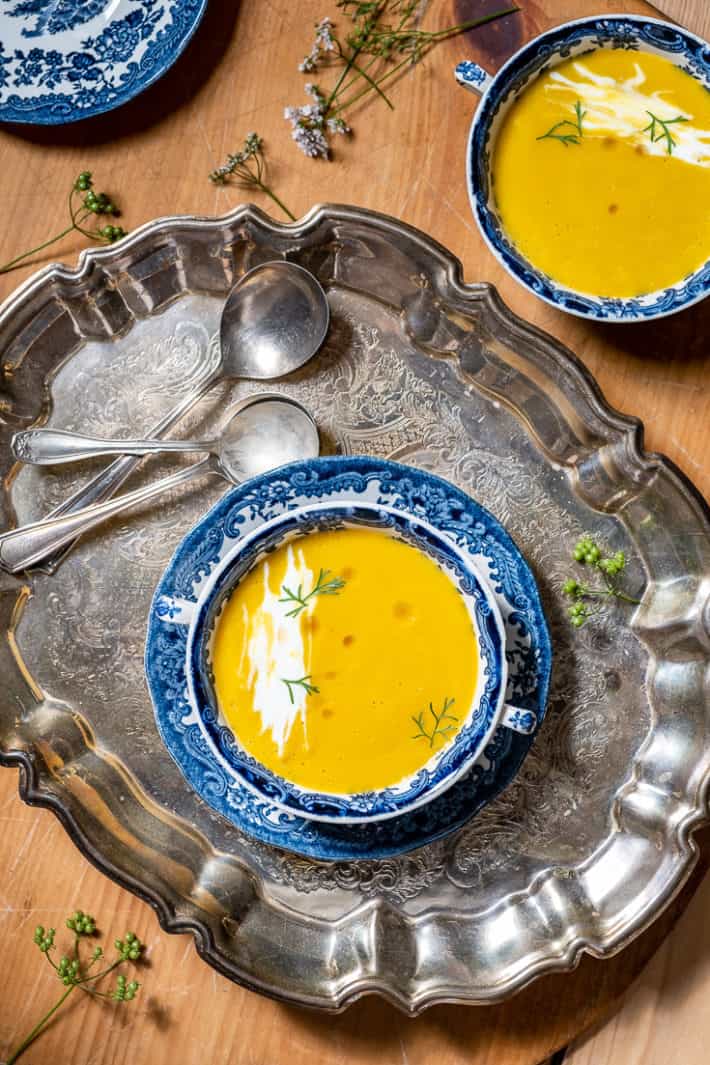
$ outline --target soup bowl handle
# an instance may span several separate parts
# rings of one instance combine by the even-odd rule
[[[507,728],[525,735],[528,735],[534,732],[537,726],[537,716],[533,711],[516,707],[510,704],[505,704],[504,713],[501,719],[500,723]]]
[[[482,95],[493,81],[493,76],[481,66],[471,60],[467,60],[458,63],[454,70],[454,75],[456,80],[460,85],[477,94]]]
[[[190,625],[196,606],[196,602],[166,595],[162,595],[156,601],[153,608],[156,617],[162,622],[186,626]]]

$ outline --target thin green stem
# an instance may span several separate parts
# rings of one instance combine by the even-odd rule
[[[457,35],[518,11],[518,7],[513,6],[434,33],[426,31],[417,31],[413,36],[420,37],[426,42],[418,55],[418,59],[422,59],[431,49],[436,44],[443,40]],[[351,107],[374,87],[381,87],[384,82],[388,81],[402,69],[407,64],[412,65],[412,56],[408,55],[378,79],[358,92],[344,103],[339,103],[337,107],[331,112],[331,116],[336,116],[346,109]]]
[[[366,65],[363,69],[358,68],[360,73],[364,74],[372,68],[382,57],[375,54]],[[411,14],[406,9],[397,27],[397,33],[403,28]],[[358,80],[356,76],[343,88],[343,92],[347,92],[352,85]],[[378,18],[384,9],[385,5],[383,2],[378,11]]]
[[[296,217],[285,205],[269,186],[265,185],[262,181],[257,180],[256,183],[258,187],[271,198],[292,221],[296,221]]]
[[[355,61],[361,50],[361,47],[357,47],[348,58],[344,67],[334,87],[326,101],[325,108],[326,113],[333,102],[345,78],[354,65]],[[338,44],[341,57],[346,58],[339,43]]]
[[[620,599],[631,604],[638,605],[640,604],[641,600],[631,597],[624,593],[616,589],[613,593],[615,597]]]
[[[371,88],[378,93],[390,109],[394,110],[394,106],[387,96],[382,90],[376,80],[370,77],[366,70],[355,64],[353,64],[353,69],[370,84]]]
[[[372,90],[369,84],[344,103],[339,104],[331,113],[331,117],[336,116],[346,109],[349,109],[365,95]],[[406,57],[375,82],[379,88],[383,83],[391,78],[397,73],[406,65],[411,65],[411,57]]]
[[[358,82],[360,74],[358,74],[347,82],[347,84],[343,85],[341,94],[343,95],[349,91],[351,87]],[[362,69],[362,71],[367,72],[368,71],[381,60],[381,56],[375,55],[370,60]]]
[[[80,986],[85,983],[90,982],[95,983],[110,973],[123,963],[125,959],[118,957],[112,964],[102,971],[96,974],[90,976],[86,976],[77,981],[77,986]]]
[[[51,1018],[61,1006],[74,989],[76,985],[72,984],[54,1005],[35,1026],[15,1051],[11,1055],[5,1065],[13,1065],[21,1055],[34,1041],[39,1036],[46,1025]]]
[[[66,236],[75,228],[73,223],[60,233],[39,245],[17,256],[0,267],[0,274],[6,273],[15,267],[23,260],[33,255]]]

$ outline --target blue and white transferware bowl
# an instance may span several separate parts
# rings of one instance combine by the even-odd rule
[[[0,0],[0,121],[56,125],[71,122],[111,110],[138,95],[170,68],[187,44],[202,18],[208,0]]]
[[[270,472],[228,492],[181,542],[157,586],[151,610],[146,646],[146,672],[161,737],[190,785],[217,811],[259,841],[322,860],[386,857],[424,845],[461,826],[511,782],[530,747],[545,716],[551,666],[550,639],[535,580],[511,538],[491,514],[455,486],[423,471],[364,456],[324,458]],[[416,516],[456,546],[491,591],[504,625],[507,672],[506,702],[514,703],[521,712],[511,711],[510,728],[499,724],[469,769],[444,792],[415,809],[387,819],[354,824],[341,821],[320,822],[292,814],[239,781],[205,737],[204,728],[188,697],[187,650],[189,627],[203,593],[224,559],[248,536],[283,513],[321,503],[375,503]]]
[[[503,705],[508,673],[504,653],[505,635],[502,620],[492,592],[458,548],[424,520],[409,513],[376,502],[318,503],[292,510],[268,522],[238,543],[214,570],[191,613],[186,656],[189,700],[196,712],[206,741],[227,769],[241,783],[288,812],[309,819],[353,824],[386,819],[415,809],[450,787],[471,765],[500,722],[514,728],[534,727],[535,720],[528,712]],[[361,526],[376,528],[423,551],[449,576],[463,597],[477,640],[480,658],[476,689],[462,725],[456,735],[419,770],[390,787],[364,793],[349,794],[309,791],[273,773],[244,750],[220,712],[212,681],[211,654],[212,640],[222,609],[244,575],[277,546],[319,530]]]
[[[669,288],[632,298],[608,298],[583,293],[564,287],[527,260],[509,239],[498,216],[491,182],[491,163],[497,135],[506,112],[529,82],[550,66],[591,49],[603,48],[635,50],[661,55],[697,79],[710,91],[710,44],[684,29],[659,20],[629,15],[583,18],[564,23],[533,39],[512,56],[494,77],[470,60],[459,63],[455,71],[457,82],[482,95],[471,125],[467,153],[467,183],[474,216],[491,251],[512,276],[536,295],[554,306],[578,316],[612,322],[646,321],[675,313],[703,299],[710,290],[710,259],[701,267]]]

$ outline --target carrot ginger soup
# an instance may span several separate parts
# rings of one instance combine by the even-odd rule
[[[710,258],[710,94],[701,83],[662,57],[635,51],[599,49],[555,66],[535,79],[512,105],[502,123],[493,153],[493,188],[498,211],[510,238],[531,263],[568,287],[598,296],[627,297],[645,294],[679,282]]]
[[[269,769],[303,787],[345,794],[390,786],[418,769],[455,736],[469,712],[475,688],[479,661],[478,644],[465,601],[448,575],[423,552],[378,530],[351,528],[313,533],[283,545],[264,558],[235,588],[217,623],[211,654],[217,698],[222,712],[243,747]]]

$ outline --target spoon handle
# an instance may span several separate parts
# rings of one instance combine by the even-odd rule
[[[103,470],[69,496],[50,513],[49,517],[54,517],[75,512],[88,506],[109,499],[128,478],[140,461],[139,457],[123,455],[112,462]],[[221,364],[154,425],[150,432],[150,437],[162,437],[211,389],[221,377]],[[71,548],[71,541],[60,554],[36,556],[34,564],[44,562],[43,569],[51,574]]]
[[[171,475],[133,491],[68,515],[44,519],[0,535],[0,566],[11,574],[29,567],[108,518],[134,505],[142,503],[201,474],[216,471],[211,458],[208,457]]]
[[[213,441],[156,440],[140,439],[101,439],[67,431],[41,428],[18,432],[12,437],[11,446],[16,458],[26,463],[37,465],[54,465],[106,455],[117,454],[140,456],[165,452],[212,451]]]

